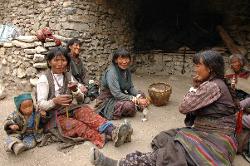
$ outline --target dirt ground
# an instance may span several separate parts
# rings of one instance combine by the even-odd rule
[[[114,158],[118,159],[124,156],[128,153],[138,150],[143,152],[147,152],[151,150],[150,143],[154,136],[161,131],[184,126],[183,122],[184,116],[178,112],[178,106],[185,92],[189,89],[191,81],[188,76],[134,76],[134,83],[137,88],[147,93],[148,86],[152,83],[161,81],[168,82],[172,87],[172,92],[169,103],[163,107],[149,106],[148,121],[144,122],[141,121],[142,115],[141,113],[137,113],[136,117],[128,118],[134,129],[134,133],[132,136],[132,142],[125,144],[118,148],[115,148],[111,142],[107,143],[101,151],[105,154]],[[4,152],[3,143],[6,137],[3,128],[0,132],[0,153],[0,166],[57,166],[55,165],[66,166],[70,165],[79,166],[91,166],[89,159],[90,148],[95,146],[89,142],[86,142],[70,149],[66,152],[61,152],[57,150],[58,144],[52,144],[48,146],[39,148],[37,147],[17,156]],[[5,100],[0,101],[0,126],[2,126],[4,120],[9,113],[13,111],[14,107],[13,98],[14,94],[10,94]],[[237,156],[234,162],[234,166],[245,166],[249,165],[241,156]],[[113,122],[116,124],[121,122],[121,120],[115,121]]]

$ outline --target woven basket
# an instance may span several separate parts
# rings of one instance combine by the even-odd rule
[[[169,84],[160,82],[161,83],[154,83],[149,86],[148,91],[150,98],[151,102],[156,106],[162,106],[166,105],[169,100],[170,96],[172,92],[172,88]]]

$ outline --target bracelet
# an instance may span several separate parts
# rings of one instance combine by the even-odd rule
[[[133,96],[131,96],[131,101],[135,103],[136,105],[137,101],[137,98]]]
[[[71,91],[73,96],[75,96],[79,94],[81,92],[79,88],[78,87],[77,91],[73,92],[75,91]]]

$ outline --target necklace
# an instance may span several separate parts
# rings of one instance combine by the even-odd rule
[[[63,94],[63,85],[61,86],[58,81],[54,74],[52,72],[53,79],[54,79],[56,83],[59,88],[59,94]]]

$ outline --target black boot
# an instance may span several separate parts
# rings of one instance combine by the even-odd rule
[[[115,160],[105,156],[97,149],[93,148],[91,150],[90,156],[90,160],[93,165],[98,166],[118,166],[118,160]]]

